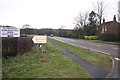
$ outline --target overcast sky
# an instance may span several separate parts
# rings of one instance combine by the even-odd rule
[[[39,28],[37,29],[44,28],[52,28],[56,29],[60,28],[60,26],[64,25],[66,29],[70,29],[74,28],[75,25],[72,23],[76,22],[74,20],[75,17],[79,15],[80,12],[92,12],[90,11],[95,10],[95,6],[93,6],[93,2],[94,4],[98,1],[104,1],[104,4],[107,6],[106,9],[104,17],[105,17],[106,21],[110,21],[113,20],[113,15],[117,15],[117,9],[118,1],[120,0],[0,0],[0,25],[5,25],[14,26],[20,28],[25,24],[30,24],[32,28]]]

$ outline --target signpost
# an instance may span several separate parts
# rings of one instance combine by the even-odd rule
[[[20,29],[13,27],[0,27],[0,37],[20,37]]]
[[[38,55],[38,49],[39,43],[41,43],[40,47],[41,45],[41,52],[43,57],[43,43],[47,43],[47,36],[45,35],[41,35],[39,36],[34,36],[32,39],[34,43],[37,43],[37,57]]]
[[[42,35],[40,36],[34,36],[32,39],[34,43],[47,43],[47,36],[46,35]]]
[[[0,37],[16,37],[20,37],[20,29],[13,27],[0,27]],[[18,39],[18,60],[19,58],[19,38]]]

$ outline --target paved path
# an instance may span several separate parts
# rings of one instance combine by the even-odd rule
[[[73,59],[73,60],[79,64],[80,64],[81,68],[82,67],[87,71],[95,78],[105,78],[109,73],[110,72],[104,69],[89,62],[87,62],[87,61],[76,56],[70,52],[61,47],[57,44],[54,42],[49,40],[49,42],[61,50],[62,53],[68,56]]]

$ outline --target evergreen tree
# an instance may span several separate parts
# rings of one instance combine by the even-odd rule
[[[88,25],[85,25],[84,27],[84,31],[85,35],[89,36],[94,35],[96,35],[97,29],[97,15],[93,10],[89,15],[89,21]]]

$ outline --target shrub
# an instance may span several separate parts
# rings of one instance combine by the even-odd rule
[[[89,41],[90,40],[93,40],[93,36],[88,36]]]
[[[2,56],[6,58],[10,57],[13,56],[11,57],[18,55],[18,51],[19,51],[19,55],[21,55],[26,52],[30,51],[34,45],[33,41],[32,43],[32,38],[26,37],[20,37],[20,38],[2,38]],[[19,43],[18,44],[18,39],[19,39]]]
[[[27,35],[23,34],[21,34],[20,37],[27,37]]]
[[[96,36],[92,36],[93,41],[94,40],[96,40],[100,37]]]
[[[96,36],[84,36],[84,39],[89,40],[96,40],[100,37]]]
[[[78,38],[78,35],[73,33],[72,35],[71,33],[71,37],[74,38]]]
[[[85,36],[84,39],[88,40],[89,38],[89,36]]]
[[[18,54],[16,53],[18,49],[17,45],[18,41],[17,43],[17,38],[2,38],[2,56],[6,58],[10,56],[16,56]]]
[[[84,39],[84,36],[80,36],[80,39]]]
[[[33,40],[32,42],[32,38],[28,37],[22,37],[24,38],[20,38],[19,41],[19,53],[24,54],[22,53],[27,52],[31,50],[34,45]]]

